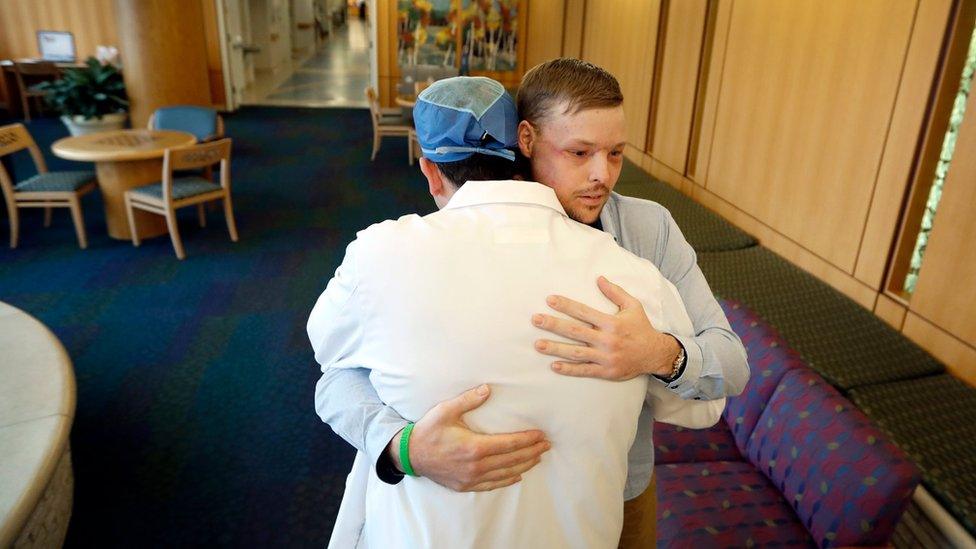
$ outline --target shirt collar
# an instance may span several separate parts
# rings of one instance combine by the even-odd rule
[[[455,193],[444,208],[451,209],[487,204],[508,203],[540,205],[554,210],[562,215],[567,216],[552,189],[539,183],[527,181],[505,180],[507,181],[470,181],[462,185]]]

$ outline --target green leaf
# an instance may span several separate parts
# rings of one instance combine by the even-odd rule
[[[62,115],[78,115],[88,118],[100,118],[105,114],[124,111],[128,104],[124,81],[118,69],[111,65],[103,65],[93,57],[88,57],[83,68],[66,69],[58,80],[44,84],[40,89],[46,92],[45,101]]]

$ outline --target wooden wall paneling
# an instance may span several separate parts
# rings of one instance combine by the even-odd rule
[[[378,77],[382,77],[391,75],[391,58],[395,59],[396,51],[391,51],[391,41],[395,39],[396,28],[395,24],[396,12],[395,0],[377,0],[375,14],[377,30],[377,41],[376,48]],[[393,25],[391,29],[391,22]]]
[[[624,97],[624,108],[626,112],[628,142],[641,150],[645,150],[654,66],[660,0],[622,0],[611,5],[597,2],[587,2],[583,44],[583,58],[609,71],[619,80]]]
[[[643,151],[648,151],[653,148],[654,126],[655,128],[658,109],[657,104],[660,96],[661,79],[664,60],[665,44],[667,40],[668,22],[668,14],[672,0],[661,0],[658,15],[658,22],[651,80],[651,89],[647,122],[645,129],[647,134],[644,141]]]
[[[764,246],[791,262],[850,298],[868,310],[874,311],[877,292],[851,275],[811,252],[799,244],[723,198],[698,185],[693,185],[692,196],[695,200],[753,236]]]
[[[707,172],[715,126],[716,114],[718,107],[731,18],[732,0],[709,0],[709,8],[702,60],[703,73],[698,99],[696,105],[695,122],[690,140],[692,145],[687,170],[688,176],[699,185],[707,188]]]
[[[976,245],[976,217],[972,214],[976,201],[976,94],[970,94],[965,115],[959,130],[955,152],[942,192],[942,196],[928,241],[916,288],[910,300],[910,310],[971,346],[976,347]]]
[[[885,271],[895,241],[906,195],[914,178],[922,136],[927,134],[926,117],[929,110],[921,107],[930,104],[936,77],[939,73],[940,57],[949,18],[952,14],[952,0],[925,0],[919,4],[908,51],[881,163],[853,275],[874,288],[882,289]],[[920,175],[931,178],[934,172]]]
[[[124,62],[123,74],[130,100],[130,119],[133,127],[144,127],[151,113],[161,106],[177,104],[211,105],[211,95],[207,64],[207,56],[202,8],[199,0],[169,0],[165,2],[143,2],[139,0],[117,0],[116,6],[119,34],[119,49]]]
[[[563,27],[562,56],[567,57],[578,58],[582,57],[583,36],[584,28],[584,20],[587,0],[565,0]]]
[[[793,0],[755,0],[734,2],[710,163],[708,189],[845,272],[852,274],[910,35],[917,2],[881,0]]]
[[[907,299],[903,286],[917,238],[918,232],[941,153],[946,131],[958,90],[960,76],[964,67],[976,12],[976,0],[956,1],[956,11],[953,15],[938,76],[917,156],[916,166],[909,185],[908,197],[903,206],[899,225],[884,284],[887,291]]]
[[[396,0],[377,0],[376,7],[377,42],[376,46],[377,64],[377,77],[378,93],[381,106],[388,107],[393,107],[396,94],[395,88],[399,78],[399,74],[397,62],[397,9]]]
[[[895,329],[901,331],[903,326],[907,311],[906,307],[901,303],[883,294],[879,295],[874,310],[875,314]]]
[[[909,310],[906,317],[902,333],[945,364],[949,372],[972,386],[976,386],[976,348],[967,345],[943,330]]]
[[[96,45],[118,45],[113,0],[88,0],[83,3],[76,0],[0,0],[0,59],[31,58],[39,56],[36,34],[37,30],[57,30],[73,32],[77,56],[81,60],[95,54]],[[0,102],[6,101],[4,86],[0,85]]]
[[[527,70],[541,63],[561,56],[563,47],[563,24],[565,13],[565,0],[532,0],[527,3],[526,63],[524,68]]]
[[[37,30],[55,30],[73,32],[77,55],[80,60],[95,53],[96,45],[118,45],[118,38],[113,0],[88,0],[81,2],[74,0],[0,0],[0,58],[22,58],[39,56],[36,34]]]
[[[223,65],[221,55],[221,42],[216,10],[217,8],[215,0],[200,0],[203,16],[208,72],[211,100],[211,104],[224,107],[226,103],[224,80],[223,75]]]
[[[688,150],[694,112],[708,0],[672,0],[668,4],[664,49],[660,52],[662,62],[652,117],[653,123],[649,129],[648,150],[655,158],[681,174],[685,173]]]
[[[939,73],[940,59],[952,10],[952,0],[923,0],[918,6],[909,47],[880,167],[855,268],[854,275],[872,287],[881,289],[888,259],[894,244],[903,205],[913,174],[922,135],[926,132],[926,109],[921,107],[930,103],[936,77]],[[922,176],[933,177],[931,172]],[[958,72],[954,82],[958,85]]]

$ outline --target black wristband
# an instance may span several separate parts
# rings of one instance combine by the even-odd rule
[[[385,483],[393,485],[397,484],[405,477],[404,473],[398,470],[395,465],[392,458],[385,448],[375,463],[376,474],[378,478]]]

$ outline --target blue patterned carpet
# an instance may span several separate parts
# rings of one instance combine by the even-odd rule
[[[323,547],[329,537],[353,451],[316,417],[311,399],[318,374],[304,330],[308,313],[357,231],[378,220],[434,210],[419,169],[407,167],[405,140],[386,138],[376,162],[369,162],[371,132],[367,111],[248,108],[226,118],[227,134],[234,139],[233,192],[240,242],[231,243],[219,209],[210,212],[207,229],[198,228],[191,207],[180,223],[188,258],[178,262],[166,235],[147,241],[139,248],[107,237],[99,195],[85,197],[85,217],[91,246],[79,251],[67,210],[56,211],[52,228],[43,229],[40,210],[23,213],[19,249],[9,250],[6,212],[0,212],[0,299],[28,311],[49,326],[63,342],[74,362],[78,385],[78,407],[71,439],[76,480],[75,505],[68,535],[68,546],[153,546],[222,545]],[[59,122],[47,118],[28,127],[43,149],[67,133]],[[14,160],[19,180],[34,173],[24,152]],[[78,169],[78,165],[46,154],[50,169]]]

